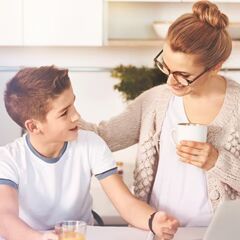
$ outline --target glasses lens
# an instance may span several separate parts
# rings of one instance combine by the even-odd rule
[[[179,75],[173,74],[174,79],[179,83],[184,86],[188,86],[190,84],[188,82],[183,76]]]
[[[167,68],[165,67],[164,66],[161,62],[157,61],[156,64],[157,66],[164,74],[169,75],[169,72]]]

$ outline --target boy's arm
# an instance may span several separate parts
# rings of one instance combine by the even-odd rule
[[[16,189],[7,185],[0,185],[0,200],[1,198],[0,205],[0,236],[8,240],[32,240],[55,239],[53,238],[45,238],[44,234],[34,230],[31,228],[18,217],[19,212],[18,203],[18,194]]]
[[[150,206],[146,203],[138,199],[134,196],[131,193],[123,182],[120,176],[114,174],[101,180],[99,180],[105,192],[108,196],[122,217],[128,222],[136,227],[146,230],[149,230],[148,222],[150,215],[156,211],[155,209]],[[174,218],[163,212],[159,212],[154,216],[152,224],[152,228],[156,235],[160,237],[166,237],[166,239],[171,239],[176,231],[179,225],[178,221]]]

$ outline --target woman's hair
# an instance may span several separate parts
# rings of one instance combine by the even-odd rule
[[[46,119],[46,115],[49,110],[51,106],[51,101],[59,96],[64,90],[68,89],[71,85],[67,69],[59,69],[53,66],[44,66],[37,68],[25,68],[19,71],[7,84],[4,97],[5,106],[8,113],[13,120],[19,125],[23,128],[25,128],[25,122],[27,119],[34,118],[43,121]]]
[[[172,50],[182,52],[188,54],[193,54],[197,56],[196,63],[209,68],[213,67],[220,63],[224,62],[229,56],[231,54],[232,46],[232,41],[230,36],[226,30],[229,22],[228,18],[225,14],[221,13],[216,5],[208,1],[198,1],[193,5],[192,9],[192,13],[183,15],[177,19],[175,21],[169,28],[168,33],[167,40]]]

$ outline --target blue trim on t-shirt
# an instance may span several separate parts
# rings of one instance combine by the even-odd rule
[[[14,182],[12,180],[0,178],[0,184],[7,185],[12,187],[18,190],[18,185]]]
[[[68,142],[64,142],[64,145],[60,152],[58,157],[53,158],[49,158],[42,155],[33,147],[30,141],[29,136],[27,133],[25,137],[27,145],[33,154],[37,156],[40,159],[47,163],[53,164],[54,163],[58,162],[65,152],[67,148]]]
[[[117,167],[116,167],[114,168],[113,168],[102,173],[98,174],[95,175],[95,177],[99,180],[101,180],[109,176],[117,173]]]

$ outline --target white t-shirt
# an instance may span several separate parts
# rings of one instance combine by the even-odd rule
[[[156,178],[154,184],[150,202],[155,208],[163,210],[180,220],[181,226],[208,226],[209,223],[212,216],[212,210],[211,205],[208,199],[207,186],[205,173],[202,169],[186,163],[181,162],[178,155],[176,153],[176,146],[173,139],[172,134],[173,129],[176,129],[177,123],[185,122],[189,122],[186,116],[182,98],[177,96],[173,96],[170,101],[163,124],[160,139],[160,144],[159,163]]]
[[[91,213],[92,205],[92,199],[90,195],[90,184],[92,175],[95,175],[98,179],[102,179],[112,174],[116,173],[116,164],[109,149],[103,140],[93,132],[81,130],[76,141],[66,142],[58,158],[48,159],[40,155],[32,146],[28,139],[28,135],[19,138],[12,143],[0,148],[0,184],[6,184],[18,189],[19,201],[19,217],[36,230],[42,230],[52,229],[56,223],[65,220],[84,220],[89,224],[93,224],[93,218]]]

